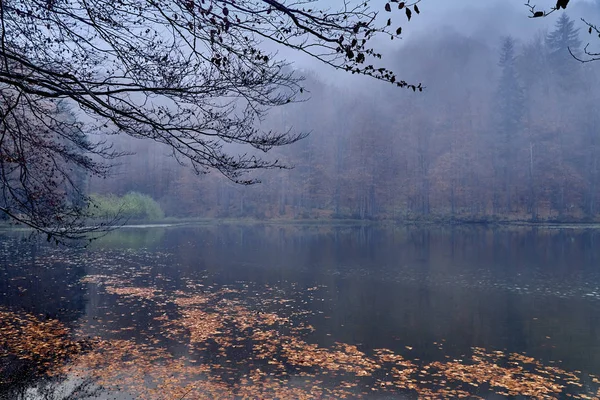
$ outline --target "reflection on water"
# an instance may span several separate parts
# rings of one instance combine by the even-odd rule
[[[563,397],[567,393],[580,398],[597,394],[600,369],[599,335],[600,283],[598,233],[593,230],[494,229],[474,228],[436,229],[365,227],[227,225],[217,226],[126,229],[113,233],[86,250],[68,250],[22,241],[17,232],[0,235],[0,330],[0,397],[25,398],[46,389],[58,398],[77,392],[77,398],[124,398],[239,397],[317,398],[322,397],[440,397],[495,394]],[[63,356],[51,357],[42,343],[50,340]],[[24,347],[21,337],[41,338]]]

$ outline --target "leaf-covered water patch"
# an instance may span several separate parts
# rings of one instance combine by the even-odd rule
[[[56,379],[90,381],[107,393],[119,392],[140,399],[278,398],[285,399],[348,398],[368,398],[375,395],[415,398],[485,398],[492,394],[538,398],[592,398],[600,395],[598,377],[547,365],[527,355],[475,348],[461,359],[449,358],[440,342],[437,361],[424,361],[415,357],[411,343],[402,343],[406,351],[385,348],[375,349],[355,343],[334,342],[327,346],[311,341],[316,330],[308,321],[317,312],[306,304],[317,300],[323,288],[317,287],[282,290],[273,286],[262,286],[239,282],[235,285],[223,286],[190,279],[182,289],[172,289],[167,285],[140,285],[134,282],[151,282],[147,272],[117,274],[87,275],[82,280],[103,298],[112,300],[114,306],[91,318],[81,319],[72,329],[53,319],[6,309],[0,310],[2,375],[6,380],[7,360],[15,360],[35,366],[36,374]],[[9,382],[3,381],[4,387],[9,388]]]

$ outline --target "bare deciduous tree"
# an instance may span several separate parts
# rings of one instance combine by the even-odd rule
[[[304,137],[305,133],[262,131],[258,123],[268,108],[293,102],[302,91],[301,78],[293,74],[287,62],[264,50],[266,42],[285,47],[315,58],[333,68],[373,77],[414,91],[423,89],[399,79],[393,72],[376,64],[381,57],[371,44],[374,37],[384,35],[394,38],[401,34],[401,28],[390,19],[378,17],[378,13],[400,12],[408,21],[414,13],[419,13],[418,0],[411,3],[395,0],[385,4],[384,10],[372,10],[367,3],[344,2],[338,10],[323,9],[315,0],[237,0],[0,0],[0,177],[3,196],[0,210],[11,217],[48,234],[49,238],[81,238],[89,233],[84,227],[88,200],[75,179],[76,173],[105,175],[108,169],[98,160],[117,156],[110,148],[89,139],[93,133],[120,134],[149,139],[168,145],[179,162],[190,164],[197,174],[216,169],[235,182],[247,184],[255,182],[242,176],[245,172],[256,169],[285,167],[277,161],[257,157],[251,148],[264,151],[294,142]],[[57,109],[61,102],[70,107],[82,123],[64,117]],[[229,144],[237,144],[249,150],[232,151]]]

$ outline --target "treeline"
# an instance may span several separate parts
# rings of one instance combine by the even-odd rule
[[[273,110],[265,128],[311,131],[311,135],[295,145],[274,150],[272,156],[295,166],[292,170],[263,171],[260,175],[263,184],[247,187],[234,184],[215,173],[198,177],[164,154],[165,149],[151,143],[128,141],[119,144],[137,153],[115,169],[115,179],[89,181],[89,192],[123,194],[132,191],[142,192],[156,199],[168,216],[188,217],[325,218],[394,219],[451,218],[467,220],[512,219],[543,220],[597,220],[599,216],[600,128],[600,79],[596,64],[580,64],[568,52],[579,54],[582,49],[578,29],[564,13],[550,32],[522,41],[507,37],[492,46],[481,38],[449,33],[438,39],[425,38],[414,45],[407,45],[394,57],[403,76],[427,86],[422,94],[377,85],[363,86],[351,80],[353,87],[328,85],[309,74],[306,83],[312,97],[309,101]]]

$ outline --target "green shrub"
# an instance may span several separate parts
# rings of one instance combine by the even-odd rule
[[[91,195],[90,212],[93,218],[112,219],[118,216],[125,219],[142,220],[159,220],[164,218],[164,213],[159,204],[149,196],[138,192],[130,192],[122,197],[116,196],[112,194],[106,195]]]

